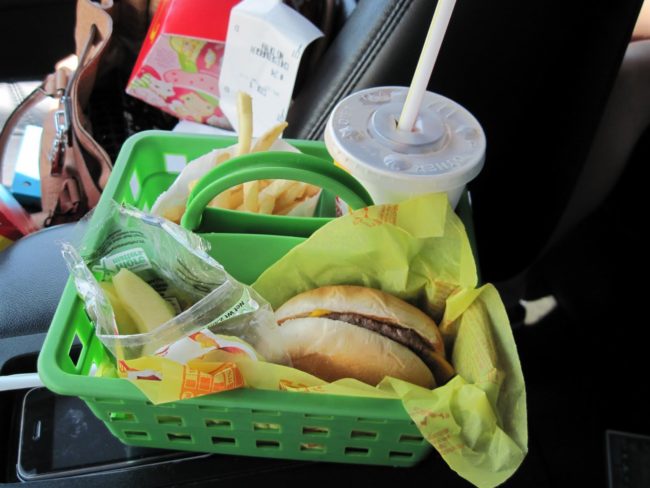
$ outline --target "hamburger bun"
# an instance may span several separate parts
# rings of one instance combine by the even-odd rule
[[[446,381],[454,374],[453,369],[445,359],[444,345],[436,324],[433,320],[417,308],[398,298],[378,290],[366,287],[341,285],[322,287],[302,293],[290,299],[276,311],[276,319],[280,326],[280,334],[295,367],[327,381],[332,381],[343,378],[354,378],[375,386],[387,375],[429,388]]]

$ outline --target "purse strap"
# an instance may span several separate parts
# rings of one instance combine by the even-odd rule
[[[82,182],[84,186],[91,183],[97,186],[99,191],[96,195],[89,196],[89,203],[91,207],[96,206],[101,190],[105,187],[112,168],[112,161],[104,149],[91,135],[89,129],[89,123],[83,115],[83,109],[87,104],[98,74],[100,62],[108,53],[113,31],[113,16],[116,8],[112,0],[103,0],[99,2],[94,2],[90,0],[77,0],[77,18],[75,30],[76,52],[79,59],[79,66],[75,71],[69,87],[70,116],[69,120],[72,131],[82,149],[92,156],[93,161],[97,164],[97,168],[93,168],[98,175],[96,179]],[[77,154],[81,159],[84,154]]]

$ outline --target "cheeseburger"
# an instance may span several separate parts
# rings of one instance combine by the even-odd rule
[[[375,386],[386,376],[392,376],[424,387],[431,388],[446,381],[454,374],[451,366],[445,359],[444,345],[436,324],[430,317],[415,307],[396,297],[375,289],[358,286],[327,286],[304,292],[292,298],[275,311],[280,333],[295,367],[327,381],[332,381],[343,378],[354,378]]]

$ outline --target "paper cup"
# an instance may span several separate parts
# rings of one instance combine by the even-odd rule
[[[409,132],[397,129],[397,123],[408,91],[408,87],[379,87],[359,91],[342,100],[331,113],[325,132],[325,143],[336,164],[349,172],[363,184],[377,204],[396,203],[414,196],[427,193],[446,192],[452,207],[456,206],[467,183],[477,176],[482,169],[485,157],[486,139],[482,127],[473,115],[463,107],[449,98],[430,92],[425,93],[414,129]]]

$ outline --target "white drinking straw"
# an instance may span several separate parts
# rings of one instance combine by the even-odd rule
[[[413,129],[425,93],[449,23],[455,4],[457,0],[439,0],[416,68],[398,124],[398,129],[408,131]]]

